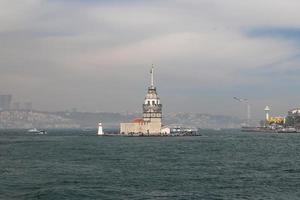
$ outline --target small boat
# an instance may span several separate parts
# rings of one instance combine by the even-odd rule
[[[277,130],[266,127],[242,127],[241,130],[243,132],[259,132],[272,133],[276,133],[276,131]]]
[[[290,127],[286,128],[283,128],[278,130],[277,133],[297,133],[297,132],[296,128]]]
[[[47,134],[46,130],[39,130],[35,128],[31,128],[33,129],[30,129],[26,132],[30,133],[44,135],[42,134]]]

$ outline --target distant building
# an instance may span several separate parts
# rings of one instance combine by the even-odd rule
[[[282,117],[278,116],[280,117],[269,117],[269,120],[267,122],[269,125],[274,124],[280,125],[284,125],[285,121],[285,119],[286,118]]]
[[[124,135],[133,134],[158,135],[161,134],[162,126],[162,105],[159,97],[156,90],[156,87],[154,87],[154,70],[153,66],[152,66],[150,74],[151,74],[151,84],[146,95],[143,106],[143,118],[140,118],[136,119],[129,123],[121,123],[120,126],[120,130],[121,134],[126,134]]]
[[[12,95],[8,94],[10,95],[0,95],[0,110],[9,110],[11,105],[12,97]]]
[[[296,108],[294,109],[293,109],[289,111],[288,110],[288,114],[285,121],[286,126],[297,127],[295,128],[300,128],[300,108]]]

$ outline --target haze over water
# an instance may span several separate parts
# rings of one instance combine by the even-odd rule
[[[27,199],[131,199],[272,199],[300,199],[300,134],[292,134],[242,133],[238,131],[202,131],[202,137],[138,137],[134,138],[122,137],[99,137],[77,130],[65,131],[49,131],[48,135],[29,135],[23,131],[10,132],[2,131],[0,135],[0,199],[12,200]]]

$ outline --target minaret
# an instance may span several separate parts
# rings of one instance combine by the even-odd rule
[[[144,121],[153,122],[160,122],[161,124],[162,114],[162,104],[160,103],[160,99],[158,95],[157,96],[156,88],[154,85],[154,67],[153,64],[150,72],[151,80],[150,87],[148,88],[148,92],[145,98],[143,106],[143,117]]]

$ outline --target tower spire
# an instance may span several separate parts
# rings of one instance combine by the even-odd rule
[[[151,88],[154,88],[154,64],[152,64],[151,71],[150,70],[151,76]]]

